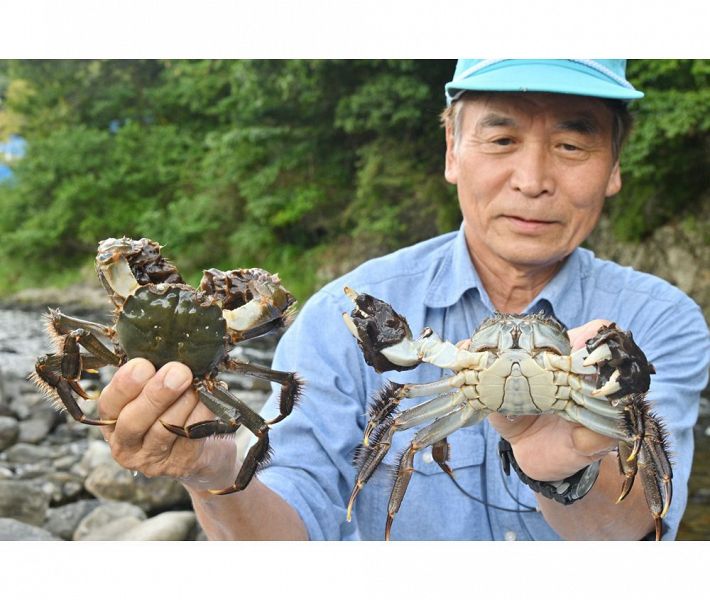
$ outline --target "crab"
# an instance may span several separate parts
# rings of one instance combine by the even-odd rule
[[[389,539],[393,520],[402,503],[413,469],[414,454],[431,445],[433,458],[447,475],[454,476],[446,461],[448,450],[447,437],[459,429],[472,426],[493,412],[509,416],[552,413],[618,441],[618,465],[624,478],[617,504],[629,494],[639,470],[646,501],[655,523],[656,540],[661,538],[662,523],[672,499],[672,470],[668,455],[667,433],[662,422],[650,410],[646,395],[654,369],[629,333],[613,325],[603,326],[584,348],[572,352],[564,327],[553,318],[541,314],[523,315],[497,313],[483,322],[470,338],[455,344],[443,340],[428,327],[414,340],[406,319],[381,299],[345,287],[345,293],[355,302],[355,308],[342,316],[363,353],[365,361],[378,372],[410,370],[425,362],[454,373],[440,380],[422,384],[389,383],[374,397],[362,442],[354,454],[358,472],[347,508],[348,522],[357,495],[386,456],[394,434],[423,424],[399,459],[390,496],[384,539]],[[429,396],[433,398],[403,410],[397,408],[402,399]]]
[[[47,328],[57,351],[38,358],[31,378],[60,409],[65,409],[76,421],[93,426],[113,425],[115,420],[90,418],[82,412],[76,397],[91,398],[79,383],[82,373],[91,372],[107,365],[119,366],[136,357],[146,358],[158,369],[170,361],[181,361],[191,369],[194,376],[192,386],[198,397],[217,417],[182,427],[160,421],[172,433],[189,439],[234,433],[242,424],[256,437],[232,485],[223,489],[210,491],[215,494],[226,494],[243,490],[269,458],[269,429],[291,413],[300,395],[303,383],[296,373],[278,371],[232,359],[229,353],[237,344],[287,326],[295,313],[295,299],[281,284],[278,276],[258,268],[223,271],[216,269],[206,270],[197,289],[186,284],[175,267],[161,256],[161,245],[147,238],[136,240],[124,237],[105,239],[99,243],[95,262],[98,277],[115,307],[111,326],[83,320],[64,314],[58,309],[50,309],[46,316]],[[280,384],[280,414],[267,421],[229,391],[227,385],[218,379],[219,371],[231,371]]]

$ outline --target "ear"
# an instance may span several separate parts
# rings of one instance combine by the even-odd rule
[[[454,140],[453,129],[450,123],[446,127],[446,146],[445,169],[445,179],[452,184],[456,184],[458,179],[458,161],[454,146]]]
[[[622,184],[620,169],[620,164],[617,159],[613,167],[608,181],[606,190],[605,197],[608,198],[617,194],[621,190]]]

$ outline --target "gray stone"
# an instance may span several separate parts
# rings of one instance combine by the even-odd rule
[[[61,541],[61,538],[55,536],[50,532],[42,528],[32,525],[10,518],[0,518],[0,541]]]
[[[138,507],[126,502],[102,502],[98,507],[93,510],[79,522],[73,535],[73,540],[95,539],[97,538],[89,538],[97,531],[99,531],[107,525],[127,518],[131,520],[132,525],[136,525],[134,521],[142,521],[146,519],[146,513]]]
[[[139,473],[135,474],[114,462],[98,465],[89,475],[84,483],[86,489],[95,496],[102,499],[129,502],[138,506],[148,512],[153,512],[183,506],[190,506],[189,496],[184,488],[178,481],[164,477],[149,478]]]
[[[71,470],[86,476],[97,467],[102,464],[116,464],[112,456],[109,444],[102,439],[100,440],[90,440],[87,448],[79,464]]]
[[[68,455],[61,456],[52,462],[53,468],[63,471],[69,470],[75,464],[81,460],[79,456],[72,454],[66,454]]]
[[[5,452],[6,460],[15,463],[27,463],[34,464],[43,461],[47,462],[59,456],[58,451],[54,448],[47,446],[39,446],[23,442],[18,442]]]
[[[28,419],[20,423],[20,428],[19,441],[35,444],[45,440],[57,422],[58,414],[55,410],[47,406],[40,408]]]
[[[49,401],[38,391],[36,387],[28,382],[18,381],[12,381],[13,397],[10,403],[10,407],[20,420],[25,420],[30,418],[39,407],[47,406]]]
[[[52,468],[48,461],[44,461],[36,464],[31,463],[15,464],[15,478],[21,480],[37,480],[49,476],[52,472]]]
[[[195,514],[191,511],[168,511],[148,519],[121,533],[115,539],[123,541],[180,541],[187,540],[194,529],[196,522]]]
[[[15,519],[33,525],[41,525],[44,521],[50,501],[50,496],[41,490],[37,485],[22,481],[0,480],[0,516]]]
[[[0,451],[3,451],[16,443],[19,437],[19,426],[18,422],[15,418],[8,416],[0,416]]]
[[[133,516],[126,516],[106,524],[91,531],[81,538],[81,541],[114,541],[121,540],[124,534],[129,531],[141,525],[142,521]]]
[[[47,512],[46,520],[43,525],[50,533],[60,538],[67,540],[71,540],[81,520],[100,505],[100,500],[90,499],[92,500],[81,500],[55,508],[50,508]]]

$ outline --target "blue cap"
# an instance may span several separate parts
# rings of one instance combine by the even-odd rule
[[[625,77],[626,59],[567,59],[563,60],[513,59],[458,59],[453,80],[444,86],[448,106],[466,91],[537,92],[545,92],[580,95],[629,101],[643,97],[643,93],[634,89]]]

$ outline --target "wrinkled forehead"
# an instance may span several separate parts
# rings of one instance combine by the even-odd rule
[[[611,130],[613,117],[611,110],[601,99],[590,97],[561,94],[533,93],[505,93],[500,92],[475,95],[462,100],[466,104],[462,107],[464,123],[477,128],[500,126],[523,126],[537,120],[542,120],[552,126],[577,129],[591,133],[600,133]]]

